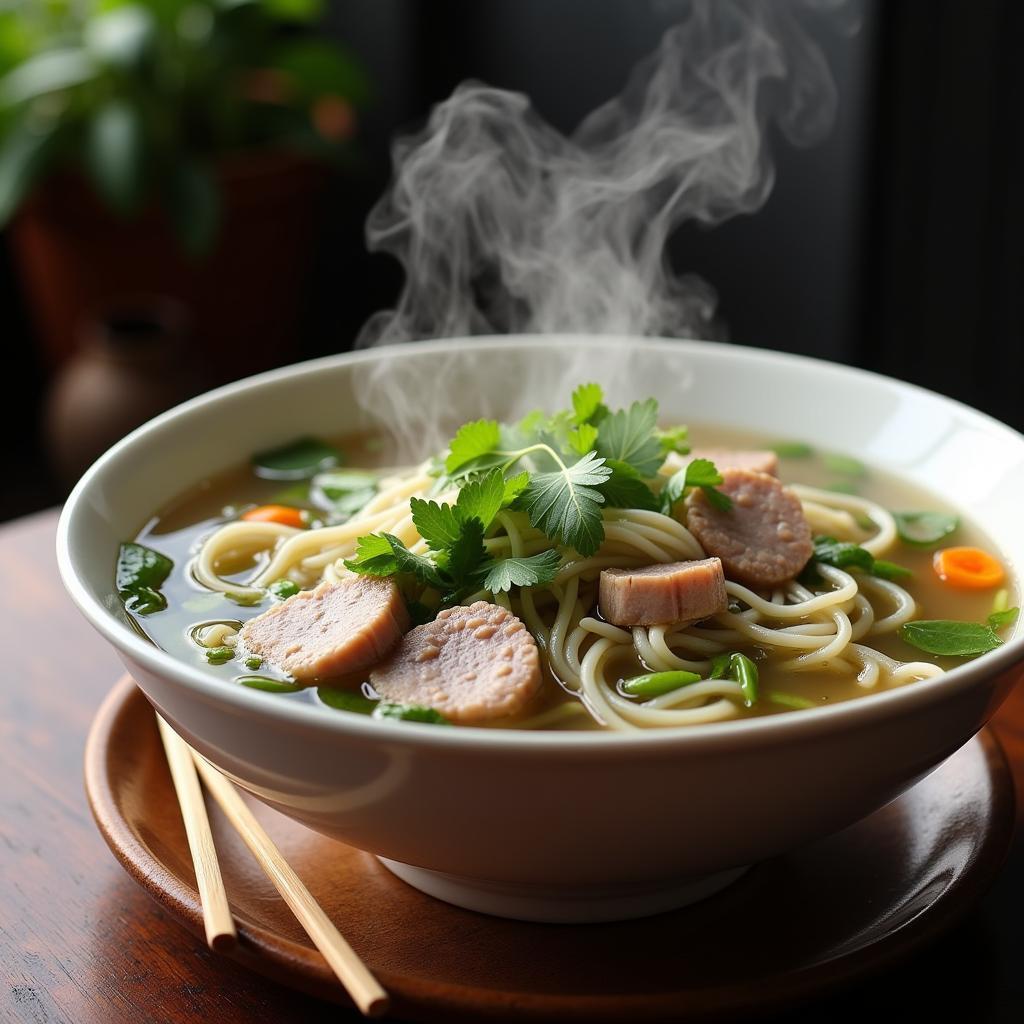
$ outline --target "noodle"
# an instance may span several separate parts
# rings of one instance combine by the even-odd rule
[[[551,675],[576,699],[558,705],[516,724],[528,728],[550,728],[585,711],[597,722],[619,731],[717,721],[739,715],[745,699],[741,686],[730,679],[709,679],[713,657],[740,647],[755,648],[782,668],[847,676],[868,690],[884,680],[896,684],[941,673],[941,668],[926,662],[899,662],[863,644],[864,638],[892,633],[917,613],[915,598],[895,582],[818,563],[824,583],[816,592],[796,581],[762,594],[734,581],[725,581],[730,608],[699,625],[620,628],[595,617],[595,581],[602,569],[636,567],[705,557],[700,545],[684,524],[669,516],[645,509],[603,509],[605,540],[590,558],[557,547],[562,559],[553,583],[511,595],[481,590],[465,600],[491,600],[519,615],[535,638]],[[260,595],[269,583],[285,577],[307,587],[322,579],[336,582],[350,573],[343,561],[354,556],[358,538],[372,532],[391,532],[418,554],[428,550],[410,516],[409,498],[434,496],[435,478],[422,467],[381,480],[381,489],[357,516],[341,525],[305,530],[264,522],[232,522],[207,538],[191,567],[196,580],[210,589],[244,597]],[[791,484],[815,530],[855,540],[874,556],[881,556],[897,541],[896,524],[889,511],[864,498]],[[491,555],[523,557],[555,547],[521,512],[501,511],[483,544]],[[683,671],[698,674],[702,680],[643,701],[620,692],[615,667],[625,662],[655,671]],[[233,628],[219,624],[204,631],[195,642],[211,646],[233,642]],[[245,580],[223,574],[239,563],[256,566]]]

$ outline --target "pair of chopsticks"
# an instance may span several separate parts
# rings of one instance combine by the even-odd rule
[[[224,952],[237,942],[237,932],[227,899],[200,784],[200,778],[341,982],[360,1011],[367,1016],[379,1016],[387,1011],[389,1002],[387,994],[294,872],[229,780],[192,748],[157,714],[157,722],[180,806],[195,870],[203,912],[206,940],[211,949]]]

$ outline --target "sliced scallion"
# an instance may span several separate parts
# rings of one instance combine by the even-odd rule
[[[619,688],[627,696],[654,697],[673,691],[683,686],[698,682],[702,678],[697,674],[692,672],[680,670],[671,670],[644,674],[620,682]]]

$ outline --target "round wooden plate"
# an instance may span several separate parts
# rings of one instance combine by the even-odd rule
[[[369,855],[313,832],[251,799],[255,812],[314,895],[392,995],[395,1016],[415,1020],[505,1020],[654,1021],[704,1019],[779,1007],[806,998],[903,957],[938,935],[973,905],[1003,862],[1013,828],[1013,783],[1001,749],[989,732],[982,732],[930,776],[885,808],[833,837],[752,868],[731,887],[700,904],[648,919],[609,925],[538,925],[483,916],[435,900],[403,884]],[[184,831],[150,705],[131,680],[124,680],[109,694],[93,725],[86,751],[86,787],[93,812],[106,841],[128,872],[197,935],[202,935],[201,911]],[[346,1003],[344,992],[230,826],[211,802],[211,816],[228,894],[239,926],[240,943],[230,955],[252,969],[315,995]]]

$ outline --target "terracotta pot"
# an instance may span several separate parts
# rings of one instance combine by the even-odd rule
[[[122,220],[102,205],[87,182],[73,174],[51,178],[32,195],[12,224],[12,239],[38,334],[50,365],[57,366],[73,352],[80,322],[125,294],[158,294],[175,298],[189,310],[214,382],[237,378],[292,358],[299,332],[316,222],[316,201],[327,175],[323,167],[287,152],[259,151],[225,157],[219,168],[222,190],[221,226],[215,247],[206,257],[191,259],[182,251],[161,209],[150,207],[133,220]]]

